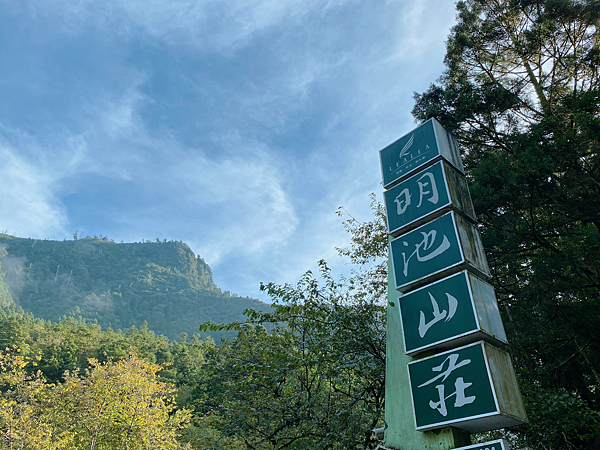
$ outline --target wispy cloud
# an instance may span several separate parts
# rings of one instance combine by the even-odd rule
[[[254,35],[268,30],[285,22],[294,22],[311,13],[322,15],[332,8],[342,5],[351,0],[231,0],[227,1],[215,0],[131,0],[120,2],[98,2],[94,0],[29,0],[21,3],[33,17],[45,18],[49,17],[60,22],[64,31],[68,33],[78,34],[92,26],[100,26],[114,35],[127,38],[142,30],[149,36],[171,45],[193,46],[201,52],[212,51],[229,53],[250,44]]]
[[[20,151],[4,141],[0,140],[0,200],[0,232],[14,233],[26,237],[44,238],[48,237],[61,238],[67,235],[66,229],[68,222],[67,212],[55,196],[53,177],[18,156]]]
[[[446,39],[450,26],[454,23],[455,9],[454,3],[443,0],[423,0],[412,2],[404,2],[403,13],[396,17],[395,37],[396,51],[386,58],[386,62],[399,60],[408,63],[421,65],[433,63],[431,51],[442,50],[440,43]],[[440,61],[434,60],[437,65]]]
[[[209,211],[210,217],[203,217],[196,226],[204,230],[201,240],[195,239],[194,245],[207,261],[218,264],[226,257],[258,257],[266,252],[271,252],[286,242],[295,231],[299,221],[291,201],[283,187],[284,180],[276,162],[256,143],[236,140],[229,145],[241,146],[244,150],[234,159],[212,160],[201,154],[191,158],[185,158],[172,168],[171,176],[181,184],[180,192],[189,208]]]
[[[381,191],[377,151],[414,126],[410,113],[413,91],[423,89],[442,72],[443,41],[454,16],[451,3],[439,0],[371,2],[364,0],[106,0],[25,0],[0,3],[0,25],[10,29],[10,51],[0,52],[0,64],[13,69],[0,73],[0,229],[26,236],[62,238],[78,229],[82,234],[101,234],[117,240],[171,238],[187,242],[213,266],[220,287],[255,296],[259,281],[292,282],[322,257],[344,269],[345,260],[335,264],[335,248],[349,242],[335,209],[342,205],[361,221],[369,219],[368,193]]]

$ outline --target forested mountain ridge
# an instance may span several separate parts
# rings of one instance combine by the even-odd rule
[[[204,322],[226,323],[240,319],[245,308],[268,309],[267,305],[255,299],[233,296],[228,292],[223,292],[213,282],[211,268],[184,243],[175,241],[123,243],[116,243],[106,238],[89,238],[59,241],[29,239],[0,234],[0,262],[5,281],[16,304],[35,316],[49,320],[57,320],[65,316],[73,316],[95,321],[102,326],[117,329],[127,329],[147,321],[150,328],[173,339],[183,332],[190,334],[198,333],[199,326]],[[7,303],[6,286],[0,281],[0,302]]]

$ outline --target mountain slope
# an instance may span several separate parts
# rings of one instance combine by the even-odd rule
[[[4,281],[4,272],[3,273],[1,263],[0,265],[0,307],[9,307],[14,306],[14,302],[11,295],[9,287]],[[7,255],[6,251],[0,246],[0,260]]]
[[[104,327],[127,329],[133,325],[138,326],[145,320],[150,329],[174,339],[182,332],[197,333],[199,325],[208,321],[223,323],[241,319],[245,308],[268,309],[267,305],[255,299],[232,296],[227,292],[223,293],[214,283],[210,267],[185,244],[180,242],[116,243],[105,238],[88,238],[70,241],[57,241],[26,239],[0,234],[0,248],[5,248],[5,257],[0,252],[0,262],[6,283],[16,303],[25,310],[40,318],[55,320],[68,315],[94,320]]]

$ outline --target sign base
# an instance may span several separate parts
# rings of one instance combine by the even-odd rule
[[[450,427],[446,427],[439,430],[425,432],[415,431],[414,418],[411,403],[411,397],[407,366],[414,359],[404,353],[404,349],[400,319],[398,298],[400,294],[396,290],[393,285],[393,281],[388,281],[388,288],[386,362],[386,393],[385,422],[387,426],[384,435],[384,447],[391,449],[414,450],[447,450],[471,444],[470,434],[465,431]],[[392,264],[388,261],[390,273]]]

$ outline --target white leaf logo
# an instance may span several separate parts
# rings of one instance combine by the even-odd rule
[[[402,158],[408,151],[412,145],[414,141],[414,134],[413,134],[405,145],[400,153],[399,158]]]

